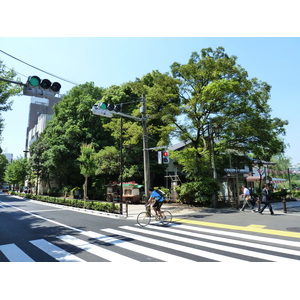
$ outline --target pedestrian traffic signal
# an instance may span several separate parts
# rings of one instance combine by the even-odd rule
[[[38,76],[29,76],[27,82],[23,88],[23,94],[25,95],[38,97],[42,98],[53,99],[60,99],[60,97],[56,97],[56,94],[58,94],[61,88],[61,87],[60,83],[56,82],[52,83],[50,80],[46,79],[41,80]]]
[[[169,153],[166,149],[165,151],[163,151],[162,155],[163,153],[163,162],[164,164],[168,164],[169,162]]]

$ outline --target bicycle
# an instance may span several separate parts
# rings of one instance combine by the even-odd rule
[[[150,206],[146,206],[146,210],[145,212],[141,212],[137,217],[137,222],[140,226],[144,227],[148,225],[151,221],[152,218],[156,218],[154,219],[164,225],[168,225],[172,220],[172,213],[171,215],[170,211],[164,210],[166,211],[161,211],[161,214],[164,216],[161,218],[153,214],[152,213],[151,208]]]

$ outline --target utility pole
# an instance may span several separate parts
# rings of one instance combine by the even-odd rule
[[[145,194],[147,199],[149,198],[150,178],[150,173],[149,154],[148,143],[147,126],[146,121],[147,123],[146,110],[146,101],[144,96],[142,94],[142,105],[141,109],[142,117],[143,140],[143,150],[144,170],[144,182]]]
[[[144,182],[145,194],[147,198],[149,198],[150,178],[149,150],[155,149],[153,148],[149,149],[148,146],[147,122],[146,109],[146,99],[142,94],[142,105],[140,109],[142,116],[141,118],[122,113],[122,111],[117,110],[114,108],[110,108],[109,104],[102,102],[98,104],[93,105],[92,110],[91,110],[93,114],[98,115],[105,117],[112,118],[114,114],[121,116],[121,123],[122,121],[122,117],[133,119],[137,121],[141,122],[142,126],[143,136],[143,152],[144,174]],[[121,159],[121,168],[120,173],[124,172],[123,171],[123,156]],[[123,177],[120,177],[120,180],[123,181]],[[122,134],[122,127],[121,129],[121,136]],[[120,201],[122,203],[122,197]],[[124,104],[124,103],[120,105],[122,106]],[[119,142],[122,143],[122,140]]]
[[[123,214],[123,133],[122,135],[123,129],[123,118],[124,117],[120,116],[120,214]],[[121,113],[122,111],[122,103],[121,105]],[[127,212],[127,209],[126,210]]]
[[[211,169],[212,177],[216,180],[217,180],[217,176],[215,163],[214,144],[213,129],[212,124],[212,120],[210,117],[208,127],[208,131],[210,143],[210,157]],[[216,192],[214,192],[212,196],[212,204],[213,208],[217,208],[217,201],[218,201]]]

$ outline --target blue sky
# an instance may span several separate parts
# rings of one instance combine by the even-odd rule
[[[291,157],[294,163],[300,163],[300,141],[298,131],[300,104],[300,93],[299,89],[300,75],[300,38],[294,37],[273,38],[231,37],[192,37],[174,38],[170,37],[146,38],[130,37],[111,38],[97,37],[69,38],[54,38],[50,37],[44,38],[0,37],[0,49],[19,59],[48,72],[73,82],[82,83],[93,81],[97,86],[106,87],[132,81],[154,70],[162,72],[170,72],[170,66],[173,62],[186,63],[193,51],[198,51],[203,48],[223,46],[229,55],[236,55],[238,58],[237,62],[248,71],[249,77],[255,77],[272,85],[270,104],[272,111],[272,117],[277,117],[290,121],[284,139],[289,146],[286,152],[286,156]],[[14,103],[11,111],[3,113],[5,124],[1,146],[7,153],[13,153],[15,157],[23,155],[28,117],[30,97],[26,96],[16,96],[12,98]],[[20,74],[18,75],[22,82],[26,82],[28,76],[33,75],[60,82],[62,86],[61,93],[69,91],[74,85],[43,73],[12,58],[0,52],[0,58],[8,68],[12,68]]]

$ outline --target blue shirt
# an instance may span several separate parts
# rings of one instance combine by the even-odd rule
[[[151,194],[150,197],[152,197],[156,199],[156,200],[160,202],[164,201],[164,197],[161,196],[158,192],[154,190]]]

